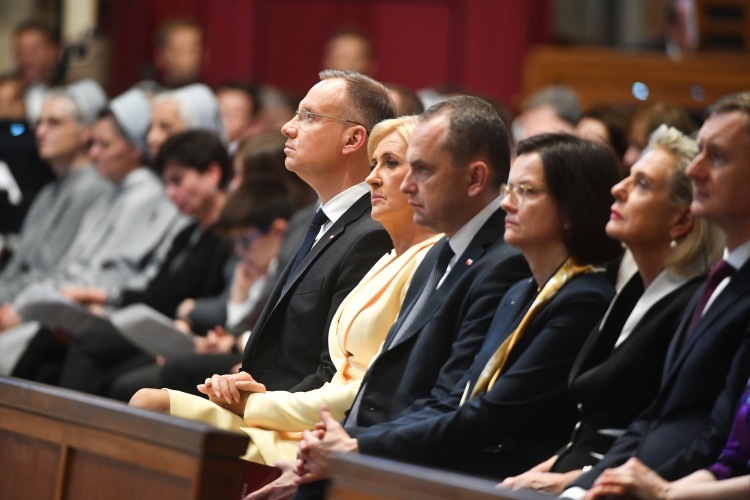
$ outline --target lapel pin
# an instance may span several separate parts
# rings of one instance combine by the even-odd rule
[[[334,237],[334,235],[330,235],[332,236],[329,236],[329,240],[332,240]]]
[[[473,261],[472,259],[468,259],[466,262],[467,267],[468,266],[472,265]]]

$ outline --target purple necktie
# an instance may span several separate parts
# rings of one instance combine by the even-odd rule
[[[684,339],[683,344],[687,342],[695,327],[703,315],[703,312],[709,300],[720,283],[727,277],[731,276],[735,271],[734,267],[724,260],[720,260],[712,269],[708,277],[705,288],[695,309],[693,315],[691,322]]]

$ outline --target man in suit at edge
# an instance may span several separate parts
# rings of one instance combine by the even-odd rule
[[[348,433],[355,435],[373,425],[415,412],[432,401],[448,394],[469,367],[481,346],[497,305],[512,284],[530,275],[528,266],[518,250],[503,241],[505,213],[500,209],[499,187],[509,177],[510,157],[507,132],[496,112],[489,104],[475,97],[460,96],[452,98],[431,108],[422,115],[412,135],[407,154],[410,170],[401,186],[402,191],[409,194],[416,222],[446,235],[426,256],[415,274],[398,318],[390,330],[380,353],[368,370],[359,393],[344,424]],[[280,479],[258,492],[261,499],[267,494],[289,497],[296,489],[286,472]],[[322,498],[325,486],[324,481],[301,486],[295,498]],[[437,280],[437,286],[428,297],[430,283]]]
[[[245,348],[242,368],[270,390],[305,391],[320,387],[331,379],[335,369],[329,357],[327,336],[331,319],[342,301],[380,257],[393,247],[390,237],[380,224],[372,220],[369,186],[363,181],[368,174],[367,142],[369,130],[378,122],[396,115],[386,87],[368,77],[352,72],[328,70],[320,73],[321,81],[312,88],[300,103],[298,112],[281,130],[288,137],[285,149],[287,169],[296,173],[316,191],[322,203],[312,222],[298,253],[281,274]]]
[[[728,437],[736,404],[750,375],[750,235],[750,129],[750,91],[725,97],[710,107],[708,118],[700,129],[698,140],[701,151],[685,172],[695,185],[691,209],[694,214],[715,223],[722,231],[726,244],[724,259],[713,268],[705,286],[698,290],[688,306],[668,351],[660,390],[654,403],[637,418],[596,467],[581,476],[560,497],[579,499],[605,469],[620,466],[631,457],[637,458],[671,482],[714,463]]]

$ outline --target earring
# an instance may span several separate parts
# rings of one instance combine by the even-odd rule
[[[676,248],[678,244],[677,240],[671,240],[670,244],[670,248],[672,249]]]

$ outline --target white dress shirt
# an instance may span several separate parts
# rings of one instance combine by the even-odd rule
[[[346,211],[350,208],[365,194],[370,192],[369,185],[365,182],[355,185],[340,193],[334,197],[321,207],[323,211],[329,220],[321,228],[316,238],[314,245]]]

